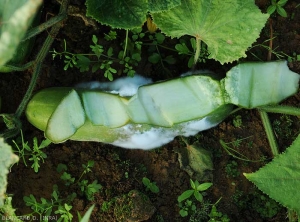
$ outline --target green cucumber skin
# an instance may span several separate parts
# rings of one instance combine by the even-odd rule
[[[92,141],[108,143],[127,148],[139,148],[138,144],[132,144],[132,141],[136,135],[142,136],[153,131],[166,133],[170,138],[166,142],[178,135],[193,135],[197,132],[189,133],[186,132],[186,124],[201,123],[205,123],[202,130],[215,126],[227,117],[233,109],[233,104],[247,108],[255,108],[252,103],[251,98],[252,92],[245,92],[245,96],[241,94],[241,90],[239,86],[240,78],[244,78],[243,75],[239,76],[237,82],[234,82],[236,77],[227,77],[221,81],[212,79],[206,76],[193,75],[142,86],[139,88],[137,93],[131,97],[120,97],[119,95],[95,90],[79,89],[75,89],[80,97],[86,117],[83,125],[79,127],[73,135],[63,140],[53,142],[62,142],[68,139],[80,141]],[[109,95],[112,99],[117,98],[124,103],[124,112],[127,112],[129,119],[120,125],[111,126],[109,122],[103,125],[96,125],[91,122],[94,117],[87,113],[83,100],[84,94],[88,95],[91,92],[101,95]],[[73,88],[49,88],[41,91],[34,96],[27,106],[26,115],[29,121],[35,126],[44,132],[47,128],[48,122],[57,107],[68,93],[74,90]],[[292,89],[282,90],[283,86],[281,84],[279,89],[281,95],[275,101],[275,104],[294,94],[298,89],[299,75],[289,70],[283,60],[276,62],[270,62],[270,69],[268,66],[268,72],[273,71],[278,67],[285,69],[284,74],[288,75],[288,85],[292,85]],[[255,63],[253,68],[252,66],[239,66],[239,69],[251,75],[251,70],[261,66],[263,72],[265,68],[261,63]],[[259,100],[259,105],[266,105],[274,103],[273,97],[268,100],[268,96],[263,95],[266,99],[262,104]],[[195,105],[196,100],[189,98],[194,97],[200,99],[204,109]],[[181,98],[174,97],[174,101],[169,101],[174,93],[175,96],[186,96]],[[277,76],[268,75],[266,78],[272,78],[278,82]],[[257,90],[260,94],[265,86],[258,88],[251,88]],[[146,145],[144,149],[154,148]],[[272,90],[272,94],[277,95],[276,91]],[[244,102],[245,98],[250,100],[251,104],[248,101]],[[188,112],[191,110],[197,110],[194,112]],[[186,116],[182,115],[185,113],[189,114]],[[201,81],[198,84],[198,77]],[[90,103],[94,100],[90,98]],[[189,103],[184,101],[189,99]],[[250,89],[245,87],[246,91]],[[207,109],[206,105],[211,108]],[[111,119],[117,118],[118,115]]]

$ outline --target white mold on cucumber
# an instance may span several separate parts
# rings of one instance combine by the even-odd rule
[[[59,143],[68,139],[80,141],[93,141],[107,143],[126,148],[139,149],[151,149],[166,144],[179,135],[186,136],[194,135],[200,131],[208,129],[215,126],[227,117],[233,109],[233,104],[245,108],[254,108],[265,105],[276,104],[297,92],[300,75],[289,70],[286,61],[273,61],[264,63],[258,62],[239,64],[228,71],[226,77],[220,81],[215,77],[210,77],[211,73],[193,72],[193,75],[187,75],[183,77],[151,84],[151,80],[140,76],[122,78],[114,82],[96,83],[89,83],[77,85],[75,89],[71,88],[50,88],[42,90],[34,96],[27,106],[26,113],[28,120],[39,129],[45,131],[45,136],[54,142]]]

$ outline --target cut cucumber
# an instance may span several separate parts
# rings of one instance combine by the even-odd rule
[[[147,115],[146,111],[140,101],[136,94],[129,100],[130,101],[126,104],[127,108],[127,111],[131,121],[135,123],[149,123],[150,121]]]
[[[151,124],[168,127],[172,126],[174,124],[192,120],[203,117],[211,112],[215,109],[224,104],[219,82],[212,79],[206,76],[188,76],[186,77],[180,78],[173,80],[151,85],[141,87],[138,92],[138,97],[143,105],[148,115],[150,120],[149,124]]]
[[[87,116],[94,125],[102,125],[114,128],[116,127],[120,127],[124,125],[129,121],[129,117],[124,107],[124,103],[120,100],[127,100],[125,99],[113,94],[106,93],[94,91],[88,91],[82,93],[83,102],[85,111]]]
[[[75,90],[71,90],[62,100],[54,111],[49,120],[45,132],[45,136],[49,139],[55,143],[64,142],[73,135],[74,135],[78,128],[79,128],[84,124],[85,120],[85,115],[84,110],[82,106],[80,98],[78,94]]]
[[[246,108],[254,108],[260,106],[271,104],[276,104],[297,92],[298,88],[299,75],[289,70],[286,61],[276,61],[265,63],[261,62],[251,63],[243,63],[236,66],[227,72],[227,77],[220,82],[222,84],[226,92],[226,97],[225,99],[227,103],[231,103]]]

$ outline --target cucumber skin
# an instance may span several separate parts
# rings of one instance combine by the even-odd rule
[[[83,141],[93,141],[113,144],[116,141],[122,140],[126,141],[135,134],[142,134],[150,130],[156,129],[164,132],[175,133],[178,135],[195,135],[199,130],[197,129],[188,134],[185,129],[185,123],[181,123],[175,124],[171,127],[154,126],[149,124],[142,123],[133,123],[131,122],[122,127],[112,128],[105,126],[93,125],[87,117],[85,123],[77,131],[74,135],[69,138],[70,140]],[[73,88],[67,87],[56,87],[45,89],[37,93],[30,101],[26,109],[26,116],[29,122],[37,128],[43,131],[46,130],[48,121],[58,105],[61,101]],[[208,115],[206,117],[210,124],[209,128],[215,126],[228,116],[233,107],[230,103],[219,107],[215,111]],[[79,95],[83,92],[95,90],[81,90],[76,90]],[[187,122],[196,122],[204,118],[202,116],[201,118],[192,120]],[[129,126],[132,130],[129,131],[125,128]]]
[[[243,107],[242,103],[244,98],[239,95],[236,91],[243,90],[250,95],[249,88],[241,87],[235,82],[228,84],[227,89],[225,80],[230,80],[234,81],[236,79],[228,76],[220,81],[212,80],[218,82],[219,89],[214,90],[210,87],[204,86],[194,87],[189,87],[195,93],[205,97],[210,98],[210,100],[220,100],[205,113],[199,114],[193,121],[188,114],[185,122],[181,123],[176,122],[172,125],[162,125],[163,123],[150,121],[151,125],[148,121],[142,123],[138,122],[132,123],[132,116],[137,113],[135,107],[131,110],[131,120],[125,125],[114,128],[105,126],[93,125],[87,117],[84,124],[68,139],[82,141],[94,141],[108,143],[127,148],[139,148],[139,146],[134,144],[130,144],[133,139],[137,134],[139,136],[151,134],[152,130],[169,137],[162,145],[168,142],[176,136],[181,135],[187,136],[196,134],[199,131],[207,129],[216,125],[228,116],[233,108],[233,104]],[[28,105],[26,112],[28,120],[35,126],[41,130],[45,131],[49,120],[58,105],[61,101],[73,88],[48,88],[35,95]],[[282,83],[278,90],[283,91],[283,96],[277,97],[275,101],[267,96],[265,101],[260,105],[267,105],[271,103],[278,103],[284,99],[294,94],[298,89],[299,75],[289,70],[285,61],[273,61],[266,73],[271,73],[277,69],[277,66],[281,67],[283,74],[289,75],[288,84],[294,87],[285,89]],[[152,89],[156,93],[156,97],[153,97],[154,94],[149,93],[149,98],[138,100],[149,101],[143,105],[143,109],[148,109],[147,103],[154,103],[151,106],[157,102],[156,99],[160,99],[164,94],[167,87],[162,87],[162,90],[158,90],[160,94],[158,95],[155,86],[157,84],[165,84],[166,80],[158,83],[154,83]],[[194,104],[190,105],[188,101],[183,100],[183,103],[167,107],[169,111],[173,109],[177,110],[177,106],[187,106],[198,111],[198,107],[193,107]],[[262,63],[253,63],[246,67],[243,73],[239,72],[242,76],[247,72],[258,66],[261,66]],[[171,88],[174,95],[179,94],[184,91],[174,84],[175,88]],[[96,90],[75,89],[82,99],[82,93]],[[198,126],[193,131],[192,127],[190,132],[187,131],[187,125],[192,125],[197,122]],[[130,103],[132,97],[121,97],[125,105]],[[146,86],[142,86],[138,91],[134,98],[139,95],[139,90],[143,90],[152,86],[151,84]],[[155,136],[148,140],[150,144],[156,141]],[[257,91],[263,91],[264,85],[254,89]],[[159,110],[164,101],[160,100],[161,104],[156,104]],[[232,98],[236,97],[242,101],[235,102]],[[256,106],[243,106],[246,108],[255,108]],[[144,149],[155,148],[147,145]],[[265,92],[269,95],[275,90]],[[159,126],[152,125],[153,123],[162,124]],[[280,81],[276,75],[275,81]],[[272,79],[274,75],[266,77]],[[199,123],[206,123],[199,127]],[[166,102],[171,98],[167,96]],[[206,102],[202,107],[206,107]],[[266,71],[263,69],[257,71]],[[202,109],[199,106],[199,111]],[[128,112],[128,108],[125,112]]]

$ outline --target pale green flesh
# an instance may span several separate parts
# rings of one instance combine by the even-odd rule
[[[74,135],[78,128],[79,128],[84,124],[85,120],[85,114],[79,96],[75,90],[72,90],[60,103],[55,110],[52,115],[49,119],[45,132],[45,136],[54,142],[62,142]]]
[[[285,61],[276,61],[278,62],[241,64],[233,68],[227,73],[227,77],[219,82],[207,76],[194,75],[140,87],[135,95],[130,98],[123,98],[118,95],[89,90],[70,91],[70,88],[60,89],[61,88],[46,89],[37,94],[29,104],[26,113],[28,120],[40,129],[45,131],[45,135],[54,142],[62,142],[68,139],[107,142],[111,143],[115,140],[128,136],[121,130],[129,126],[139,133],[147,132],[150,128],[165,129],[169,128],[173,131],[183,132],[182,124],[191,121],[198,121],[205,117],[209,125],[213,125],[219,122],[227,116],[232,108],[229,104],[234,104],[246,108],[253,108],[258,106],[277,103],[298,91],[299,75],[289,70]]]
[[[299,75],[289,70],[286,64],[286,61],[273,61],[275,62],[262,63],[253,63],[256,65],[251,65],[251,63],[240,64],[229,71],[226,78],[221,81],[227,95],[226,102],[231,103],[246,108],[251,108],[271,104],[276,104],[291,95],[297,92],[298,88]]]
[[[149,118],[141,102],[137,96],[138,95],[134,95],[127,103],[127,111],[130,118],[133,123],[146,123],[150,122]]]
[[[129,117],[124,107],[124,104],[118,96],[101,92],[91,91],[89,92],[83,92],[82,95],[84,106],[85,111],[87,116],[94,125],[102,125],[112,127],[119,127],[126,124],[129,120]]]

